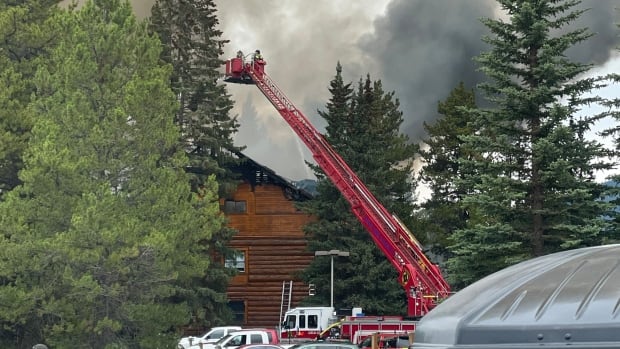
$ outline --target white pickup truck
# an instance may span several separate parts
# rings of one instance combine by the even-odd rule
[[[279,344],[279,339],[277,331],[274,329],[245,329],[236,331],[222,338],[215,343],[213,349],[236,349],[241,346],[249,344]]]
[[[222,326],[220,327],[214,327],[207,332],[203,336],[199,337],[190,336],[181,338],[177,346],[178,349],[189,349],[193,347],[199,348],[208,344],[214,344],[215,342],[231,333],[231,332],[241,330],[241,326]]]

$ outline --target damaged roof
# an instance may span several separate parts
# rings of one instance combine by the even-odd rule
[[[281,176],[271,169],[253,160],[241,152],[236,154],[241,159],[239,166],[233,168],[233,171],[240,174],[245,180],[253,186],[265,184],[271,184],[278,185],[286,189],[285,194],[295,201],[304,201],[313,197],[313,193],[312,193],[304,187],[298,186],[295,182],[288,180]]]

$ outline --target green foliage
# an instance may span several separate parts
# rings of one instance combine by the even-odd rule
[[[27,112],[35,121],[20,178],[24,183],[6,195],[6,200],[0,204],[0,304],[4,304],[0,317],[4,331],[0,339],[1,347],[29,347],[38,342],[45,342],[52,347],[127,348],[172,346],[177,338],[176,329],[189,321],[189,314],[201,309],[194,300],[207,291],[195,287],[209,269],[208,246],[204,243],[225,224],[219,211],[216,180],[212,175],[206,180],[199,194],[192,193],[189,176],[184,171],[188,159],[178,145],[179,131],[172,118],[178,106],[168,85],[170,68],[159,64],[161,48],[158,38],[148,35],[145,24],[137,22],[127,2],[107,0],[87,3],[78,11],[61,13],[56,19],[64,31],[46,64],[40,66],[34,81],[37,93]]]
[[[53,17],[58,1],[34,1],[20,1],[14,4],[6,3],[0,4],[0,198],[5,193],[19,184],[18,172],[23,166],[22,156],[28,140],[33,121],[25,111],[26,106],[34,89],[31,79],[41,58],[45,57],[54,44],[58,29],[49,18]]]
[[[22,165],[22,161],[21,156],[26,145],[29,133],[30,125],[30,120],[20,117],[23,113],[25,101],[19,97],[27,88],[21,74],[17,72],[9,61],[0,56],[0,66],[5,68],[0,68],[0,197],[4,192],[8,191],[19,184],[17,174]]]
[[[428,185],[432,196],[420,206],[424,209],[416,215],[419,219],[419,229],[415,231],[420,235],[420,240],[434,252],[447,257],[449,253],[446,248],[449,244],[448,239],[454,231],[464,227],[470,215],[474,210],[463,205],[463,198],[471,192],[471,188],[457,187],[455,179],[464,176],[458,162],[462,158],[469,158],[474,155],[465,147],[462,137],[473,133],[470,123],[470,114],[467,109],[476,108],[474,91],[465,89],[464,83],[460,83],[443,102],[438,102],[438,112],[441,116],[432,124],[424,124],[428,136],[420,150],[420,155],[425,164],[420,173],[420,179]]]
[[[325,136],[328,141],[386,208],[399,216],[406,222],[410,221],[413,209],[411,196],[415,189],[411,180],[412,162],[416,147],[408,142],[407,137],[399,133],[399,128],[403,120],[398,101],[392,93],[384,92],[380,81],[371,81],[369,76],[360,81],[356,92],[342,80],[340,63],[338,63],[335,76],[330,85],[331,98],[324,111],[318,112],[328,123]],[[337,249],[351,252],[349,257],[335,257],[334,280],[334,290],[335,306],[347,308],[361,306],[367,314],[404,314],[406,310],[405,293],[397,281],[398,275],[387,259],[373,242],[370,235],[353,215],[349,204],[325,176],[321,169],[314,168],[319,181],[317,187],[318,195],[302,207],[319,219],[305,227],[309,242],[309,249],[313,251]],[[329,304],[330,286],[330,258],[316,257],[303,274],[306,281],[317,285],[317,295],[306,302],[317,304]]]
[[[620,175],[616,172],[608,177],[608,182],[606,183],[607,191],[605,199],[613,205],[608,215],[611,224],[606,232],[605,243],[620,243],[620,210],[617,208],[620,207]],[[620,96],[615,95],[608,99],[602,101],[600,104],[606,108],[607,112],[602,114],[605,116],[610,116],[615,122],[600,134],[605,137],[612,137],[614,147],[611,152],[617,160],[620,153],[620,121]],[[620,74],[613,72],[604,77],[605,79],[615,84],[620,83]]]
[[[234,145],[233,138],[239,127],[236,117],[229,116],[233,103],[223,84],[217,81],[221,74],[223,47],[228,41],[221,39],[222,33],[217,27],[219,23],[216,14],[216,6],[212,0],[185,1],[173,0],[157,0],[152,11],[151,30],[158,34],[164,46],[161,58],[174,67],[170,82],[178,98],[180,105],[176,113],[175,123],[182,129],[182,139],[190,159],[190,166],[195,177],[193,181],[195,186],[199,186],[202,180],[210,174],[216,174],[221,191],[219,195],[226,196],[235,191],[238,183],[238,177],[231,170],[238,162],[238,158],[234,155],[244,149]]]
[[[217,27],[219,23],[216,14],[216,6],[212,0],[185,1],[171,0],[157,0],[152,10],[150,30],[157,34],[163,44],[161,59],[172,66],[171,86],[180,104],[175,112],[175,123],[181,130],[180,140],[189,159],[188,172],[191,176],[192,187],[196,191],[204,185],[206,179],[213,174],[218,182],[220,197],[229,197],[236,189],[239,182],[238,174],[231,171],[239,161],[237,154],[244,149],[234,145],[234,136],[239,127],[236,117],[229,116],[233,103],[224,84],[218,83],[221,68],[224,63],[221,58],[226,40],[221,39],[222,33]],[[192,318],[199,326],[211,326],[224,324],[231,319],[232,314],[227,306],[226,290],[232,271],[225,268],[218,258],[210,267],[207,276],[200,282],[202,291],[199,301],[204,311],[193,313]],[[230,256],[233,252],[227,244],[236,231],[224,226],[207,242],[211,256]]]
[[[601,244],[606,223],[603,217],[610,206],[601,200],[605,188],[594,181],[594,170],[609,168],[602,159],[607,153],[598,141],[585,140],[584,135],[600,115],[579,115],[580,108],[599,99],[584,96],[597,85],[598,78],[585,79],[579,78],[591,66],[569,61],[564,54],[567,49],[590,37],[586,28],[563,33],[557,31],[577,19],[582,12],[572,9],[579,1],[520,1],[500,0],[500,5],[510,15],[507,21],[483,19],[492,34],[484,40],[492,46],[491,50],[480,55],[476,61],[491,80],[480,85],[493,107],[485,110],[471,110],[471,127],[475,132],[463,138],[466,146],[479,156],[460,159],[459,166],[466,176],[458,180],[458,185],[473,189],[473,193],[464,198],[464,205],[475,207],[479,216],[453,235],[451,249],[455,256],[448,262],[454,281],[466,284],[499,269],[524,259],[566,249]]]

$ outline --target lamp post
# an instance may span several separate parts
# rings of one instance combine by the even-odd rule
[[[324,251],[315,251],[315,256],[330,256],[331,262],[331,271],[330,276],[331,274],[330,293],[330,306],[333,310],[334,306],[334,257],[337,256],[347,257],[351,254],[346,251],[334,250]]]

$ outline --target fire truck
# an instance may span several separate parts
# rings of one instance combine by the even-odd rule
[[[315,307],[310,306],[306,307],[299,307],[288,310],[284,315],[284,320],[281,326],[280,338],[284,339],[315,339],[320,337],[322,332],[335,322],[334,313],[334,308],[330,307]]]
[[[350,315],[339,318],[334,315],[334,307],[297,307],[286,311],[281,333],[281,339],[300,339],[304,340],[315,339],[348,340],[356,344],[361,343],[365,338],[375,333],[379,333],[383,335],[407,335],[415,331],[416,321],[404,319],[400,316],[363,316],[361,308],[353,308]]]
[[[265,72],[266,61],[257,55],[248,61],[240,54],[226,62],[224,82],[255,85],[271,103],[311,152],[315,161],[348,202],[353,213],[369,233],[376,244],[398,272],[398,280],[407,295],[407,313],[409,318],[418,319],[427,313],[450,294],[450,288],[437,265],[433,264],[423,252],[422,246],[414,236],[395,215],[390,214],[387,210],[375,197],[354,172],[309,121],[307,117],[292,103]]]

